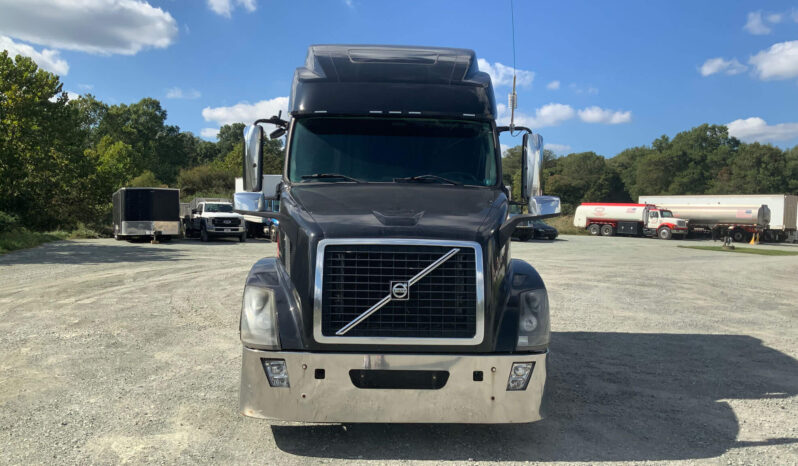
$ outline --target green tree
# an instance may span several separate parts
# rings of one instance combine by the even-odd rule
[[[724,172],[723,178],[718,178],[713,187],[713,192],[723,193],[764,194],[789,191],[791,183],[785,175],[789,173],[786,153],[777,147],[754,143],[741,145],[738,152]]]
[[[0,210],[17,216],[24,225],[35,228],[50,229],[56,226],[75,224],[84,220],[87,214],[81,207],[86,200],[85,180],[94,172],[91,163],[83,154],[85,135],[80,128],[77,111],[68,104],[68,99],[57,76],[39,69],[30,58],[18,56],[13,60],[4,50],[0,55],[0,181]]]
[[[154,173],[148,170],[146,170],[139,175],[131,180],[127,185],[129,187],[153,187],[157,188],[162,187],[169,187],[156,177]]]

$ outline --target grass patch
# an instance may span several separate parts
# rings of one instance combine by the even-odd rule
[[[19,227],[11,230],[0,232],[0,254],[4,254],[15,250],[31,248],[47,242],[66,239],[71,236],[69,232],[57,231],[44,233],[31,231],[24,228]]]
[[[761,249],[738,247],[732,250],[723,248],[722,246],[681,246],[680,244],[679,248],[684,248],[701,250],[727,252],[734,253],[751,254],[773,256],[791,256],[798,255],[798,251],[789,251],[770,249]]]
[[[574,235],[585,235],[589,234],[586,229],[573,226],[573,216],[569,215],[565,215],[546,219],[543,221],[557,229],[559,234]]]

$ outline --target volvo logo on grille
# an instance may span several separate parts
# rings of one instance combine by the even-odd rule
[[[391,292],[391,298],[395,300],[409,300],[409,287],[407,282],[401,281],[391,281],[390,294]]]

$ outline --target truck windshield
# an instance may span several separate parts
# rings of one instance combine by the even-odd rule
[[[673,216],[672,211],[662,210],[659,212],[661,213],[661,217],[666,218],[664,217],[672,218]]]
[[[299,120],[295,123],[290,148],[288,177],[293,182],[352,182],[352,180],[370,182],[395,182],[399,178],[405,178],[404,182],[447,182],[443,178],[459,184],[481,186],[494,186],[497,182],[497,163],[492,128],[489,123],[472,121],[365,117],[312,117]],[[340,176],[310,177],[323,174]]]
[[[233,212],[233,206],[229,204],[217,204],[209,203],[211,204],[205,204],[204,212],[213,212],[226,213]]]

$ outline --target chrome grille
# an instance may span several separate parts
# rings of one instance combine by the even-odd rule
[[[346,333],[346,337],[356,337],[443,339],[481,339],[482,291],[481,261],[474,246],[466,247],[459,246],[460,251],[412,286],[407,300],[393,300]],[[447,245],[403,244],[329,244],[319,256],[323,262],[321,290],[317,295],[321,336],[336,339],[335,333],[362,313],[390,293],[391,282],[408,280],[452,249]]]
[[[213,218],[213,226],[228,227],[239,226],[240,222],[240,218]]]

